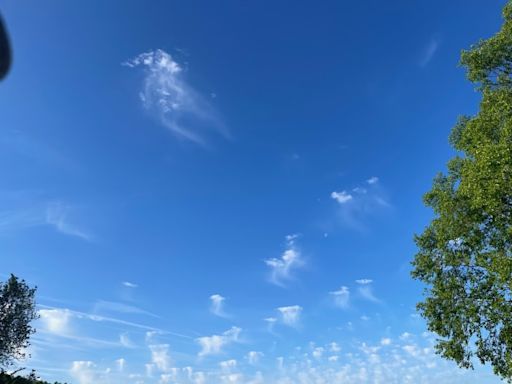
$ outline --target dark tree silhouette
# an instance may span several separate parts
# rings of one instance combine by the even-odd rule
[[[21,280],[12,274],[6,282],[0,282],[0,368],[4,368],[12,365],[15,361],[26,357],[26,348],[30,345],[29,341],[30,335],[34,333],[35,329],[31,326],[31,322],[38,317],[34,299],[36,288],[29,287],[24,280]]]

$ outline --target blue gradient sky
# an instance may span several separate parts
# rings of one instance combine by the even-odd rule
[[[14,68],[0,90],[0,272],[3,279],[11,272],[38,286],[38,302],[41,315],[33,341],[32,358],[24,365],[36,368],[43,378],[83,384],[96,383],[496,383],[486,367],[466,372],[433,356],[433,338],[414,309],[423,288],[408,276],[415,249],[412,239],[432,216],[420,199],[452,153],[446,138],[458,115],[476,112],[479,96],[457,66],[460,50],[492,34],[500,27],[502,0],[407,1],[400,0],[240,2],[236,1],[4,1],[0,3],[14,46]]]

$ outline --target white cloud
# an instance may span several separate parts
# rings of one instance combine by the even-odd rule
[[[123,358],[119,358],[121,359],[117,359],[115,362],[119,371],[122,372],[123,372],[126,364],[126,360]]]
[[[291,279],[293,271],[303,266],[304,262],[301,256],[301,253],[296,244],[297,235],[288,235],[286,238],[286,243],[287,247],[280,258],[265,259],[265,263],[271,268],[270,281],[275,284],[280,286],[284,286],[285,282]]]
[[[331,342],[329,345],[329,351],[335,353],[339,353],[341,351],[341,347],[335,342]]]
[[[71,319],[72,314],[69,310],[65,309],[40,309],[39,312],[40,318],[43,323],[46,330],[52,333],[60,335],[64,335],[69,333],[70,317]]]
[[[378,177],[374,176],[370,178],[367,181],[368,184],[372,185],[378,183],[379,179]]]
[[[220,365],[222,371],[226,373],[230,373],[231,371],[237,367],[237,361],[234,359],[229,359],[231,360],[222,361],[219,363],[219,367]]]
[[[140,67],[144,69],[143,89],[139,94],[144,107],[158,119],[160,123],[178,137],[200,144],[205,144],[205,135],[209,130],[227,136],[227,132],[217,113],[207,100],[191,87],[185,80],[183,67],[176,62],[170,54],[159,49],[141,54],[123,64],[131,68]]]
[[[70,373],[73,378],[78,381],[79,384],[95,384],[99,381],[95,371],[95,366],[93,362],[89,361],[74,361],[71,366]]]
[[[71,211],[71,207],[64,204],[60,202],[54,202],[48,204],[46,208],[46,218],[45,216],[46,223],[53,226],[60,232],[67,235],[78,237],[84,240],[90,241],[92,240],[92,236],[80,229],[75,225],[70,223],[68,217]]]
[[[249,351],[246,357],[250,365],[256,365],[258,364],[260,360],[264,355],[262,352],[254,351]]]
[[[276,309],[280,312],[282,321],[285,325],[293,327],[297,325],[300,319],[300,316],[303,309],[300,305],[294,305],[292,306],[280,307]]]
[[[411,384],[420,383],[459,384],[471,382],[489,382],[489,372],[478,368],[474,371],[461,370],[451,363],[437,356],[429,340],[420,337],[416,343],[412,340],[402,341],[397,337],[391,348],[384,337],[378,344],[370,344],[362,340],[352,339],[346,346],[346,353],[340,354],[338,348],[331,348],[331,343],[318,348],[314,342],[309,343],[308,347],[298,346],[291,352],[284,355],[272,355],[276,370],[269,366],[261,372],[255,369],[256,361],[251,361],[250,354],[246,354],[246,361],[252,365],[242,364],[231,358],[220,362],[206,361],[202,371],[195,371],[191,366],[173,367],[164,372],[158,372],[157,362],[151,362],[146,365],[147,372],[134,372],[135,366],[130,366],[130,370],[126,369],[124,359],[120,359],[115,362],[117,370],[111,369],[102,358],[101,362],[81,361],[74,362],[70,371],[73,380],[78,384],[132,383],[137,384],[147,383],[162,384],[180,383],[185,384],[227,383],[262,384],[266,383],[281,384],[299,383],[304,384],[315,383],[320,384],[398,383]],[[260,353],[253,351],[255,356],[261,357]],[[277,351],[269,349],[268,355]],[[312,353],[304,353],[308,349]]]
[[[122,285],[129,288],[137,288],[138,286],[139,285],[128,281],[124,281],[123,283],[122,281]]]
[[[312,354],[314,358],[319,359],[322,357],[325,350],[323,347],[317,347],[313,350]]]
[[[381,345],[386,346],[391,345],[392,341],[390,338],[382,338],[381,341]]]
[[[365,299],[373,302],[378,303],[381,301],[374,295],[372,285],[371,287],[372,280],[368,279],[362,279],[355,281],[359,284],[358,291],[359,295]]]
[[[135,346],[135,345],[129,337],[127,333],[124,333],[119,335],[119,340],[122,346],[128,348],[134,348]]]
[[[199,353],[199,357],[214,354],[218,354],[222,352],[222,348],[228,344],[238,341],[241,329],[237,327],[233,327],[221,335],[215,335],[196,338],[196,342],[201,346],[201,350]]]
[[[338,203],[343,204],[344,204],[352,200],[353,198],[353,196],[345,191],[337,192],[335,191],[331,193],[331,198],[337,201]]]
[[[411,333],[407,332],[403,332],[399,337],[399,339],[403,341],[411,339],[414,336]]]
[[[148,345],[151,352],[151,361],[154,366],[159,370],[163,372],[168,372],[171,368],[171,358],[169,354],[169,344],[160,344],[156,345]]]
[[[269,317],[264,319],[264,320],[267,324],[267,330],[271,333],[273,333],[274,328],[276,321],[277,323],[277,318],[273,317]]]
[[[210,296],[211,303],[210,310],[214,315],[221,317],[226,317],[226,315],[224,311],[224,303],[226,299],[222,296],[218,294],[214,294]]]
[[[98,300],[94,306],[94,312],[111,312],[124,313],[137,314],[141,314],[153,317],[158,317],[158,316],[150,312],[138,307],[131,305],[119,302],[103,301],[105,300]]]
[[[439,47],[439,41],[435,39],[433,39],[424,47],[419,63],[420,67],[426,67],[430,62],[433,58],[437,51]]]
[[[364,220],[369,216],[373,215],[391,207],[387,200],[383,189],[377,177],[373,176],[365,181],[365,186],[356,186],[352,188],[350,193],[345,190],[338,192],[332,192],[330,196],[337,202],[337,212],[340,220],[343,225],[357,229],[364,229]]]
[[[330,292],[329,294],[333,297],[334,303],[337,307],[342,308],[346,308],[349,306],[350,294],[349,288],[345,286],[342,286],[339,290]]]

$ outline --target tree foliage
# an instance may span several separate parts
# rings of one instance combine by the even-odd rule
[[[413,263],[412,276],[427,284],[424,300],[418,304],[418,309],[427,322],[429,330],[440,336],[435,347],[438,353],[466,368],[472,368],[475,360],[491,364],[496,374],[512,383],[512,77],[512,0],[509,0],[503,11],[504,23],[500,31],[489,39],[480,41],[469,50],[462,52],[461,63],[467,70],[468,79],[476,84],[482,96],[479,112],[473,117],[461,117],[451,132],[450,141],[459,154],[449,161],[446,174],[439,174],[434,180],[432,189],[424,197],[425,204],[433,209],[435,217],[423,233],[415,238],[418,250]]]
[[[0,372],[0,384],[50,384],[49,382],[43,381],[38,378],[33,370],[30,374],[25,377],[19,376],[10,375],[4,372]],[[56,382],[53,384],[61,384]]]
[[[21,280],[12,274],[6,283],[0,282],[0,367],[5,367],[13,364],[15,360],[21,359],[26,357],[26,349],[29,345],[29,336],[36,331],[31,325],[31,321],[37,318],[37,313],[35,307],[35,301],[34,297],[36,289],[28,286],[24,280]]]

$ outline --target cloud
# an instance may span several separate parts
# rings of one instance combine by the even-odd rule
[[[214,315],[221,317],[225,317],[227,316],[224,311],[224,303],[226,299],[222,296],[218,294],[214,294],[210,296],[211,303],[210,310]]]
[[[168,372],[171,368],[171,358],[169,354],[169,344],[159,344],[157,345],[150,345],[149,348],[151,352],[151,361],[154,366],[159,370],[163,372]]]
[[[433,39],[424,47],[419,63],[420,67],[426,67],[430,62],[431,61],[438,50],[439,46],[439,41],[435,39]]]
[[[258,364],[260,360],[264,355],[262,352],[254,351],[249,351],[246,357],[249,364],[253,365],[257,365]]]
[[[330,342],[328,346],[329,351],[333,353],[339,353],[341,351],[341,347],[335,342]]]
[[[111,312],[131,314],[140,314],[158,318],[159,316],[140,308],[130,305],[124,303],[107,301],[102,300],[98,300],[94,306],[94,312]]]
[[[230,373],[231,371],[237,367],[237,361],[234,359],[229,359],[231,360],[222,361],[219,363],[219,367],[220,365],[222,371],[226,373]]]
[[[355,283],[359,284],[358,291],[359,294],[366,300],[378,303],[380,300],[374,295],[373,290],[371,285],[373,281],[370,279],[360,279],[355,281],[357,282]]]
[[[331,193],[331,198],[337,201],[338,203],[343,204],[344,204],[352,200],[353,198],[353,196],[345,191],[337,192],[335,191]]]
[[[143,87],[140,93],[141,100],[145,108],[158,119],[160,123],[178,137],[199,144],[206,145],[205,136],[210,130],[227,138],[228,134],[218,114],[208,101],[189,85],[185,79],[183,67],[168,53],[160,49],[150,51],[139,55],[122,64],[131,68],[141,67],[144,71]]]
[[[138,285],[134,283],[128,281],[124,281],[123,283],[122,281],[122,285],[129,288],[138,288]]]
[[[79,384],[95,384],[99,381],[95,369],[95,364],[90,361],[74,361],[71,366],[70,373],[73,378],[78,381]]]
[[[64,335],[69,333],[70,317],[71,319],[72,314],[69,310],[63,309],[42,309],[38,311],[38,312],[46,330],[52,333],[59,335]]]
[[[371,185],[376,184],[379,180],[379,178],[375,176],[372,177],[367,180],[367,183]]]
[[[77,208],[58,200],[50,201],[43,197],[40,192],[18,190],[13,191],[0,191],[0,232],[6,232],[30,229],[35,227],[50,226],[60,233],[65,235],[77,237],[83,240],[89,241],[93,241],[93,236],[72,222],[70,217],[76,216]]]
[[[330,292],[329,294],[333,297],[334,303],[337,307],[345,309],[349,306],[350,292],[348,287],[344,286],[342,286],[339,290]]]
[[[223,347],[233,342],[238,342],[239,336],[242,329],[237,327],[233,327],[221,335],[215,335],[196,338],[196,342],[201,346],[201,350],[198,355],[201,357],[204,356],[221,353]]]
[[[299,322],[301,313],[303,309],[300,305],[295,305],[291,306],[281,307],[277,308],[281,315],[281,319],[282,323],[286,325],[291,327],[295,327],[298,323]]]
[[[52,202],[47,205],[46,210],[46,223],[50,225],[55,227],[56,230],[64,234],[77,237],[88,241],[92,241],[92,236],[76,226],[70,222],[68,217],[72,207],[66,205],[61,202]]]
[[[401,341],[397,336],[392,344],[388,336],[374,344],[352,337],[344,346],[343,355],[337,343],[317,344],[311,341],[307,346],[293,345],[293,349],[288,353],[280,348],[279,354],[269,355],[277,351],[267,351],[269,365],[257,371],[258,359],[264,355],[260,352],[250,351],[245,355],[246,365],[232,357],[220,362],[215,360],[204,362],[203,370],[197,371],[189,365],[169,367],[167,357],[162,365],[159,358],[153,359],[146,366],[139,364],[141,372],[136,373],[136,364],[126,369],[124,358],[115,361],[98,358],[98,362],[86,361],[74,361],[70,371],[71,375],[77,384],[138,383],[144,382],[158,384],[174,383],[193,384],[220,383],[259,384],[323,383],[344,384],[367,383],[402,383],[407,384],[420,383],[459,384],[471,382],[490,382],[489,370],[477,369],[473,371],[461,370],[452,363],[436,355],[430,338],[410,338]],[[158,364],[167,371],[159,371]],[[165,347],[160,351],[167,351]]]
[[[115,362],[117,366],[119,371],[122,372],[123,372],[126,364],[126,360],[123,358],[119,358],[121,359],[117,359]]]
[[[304,262],[301,256],[301,252],[296,245],[296,240],[299,235],[288,235],[286,238],[286,248],[281,257],[277,258],[266,259],[264,262],[271,269],[270,276],[270,281],[275,284],[280,286],[284,286],[286,282],[292,279],[292,272],[303,266]]]
[[[154,327],[143,324],[128,321],[121,319],[110,317],[94,314],[83,312],[60,308],[41,305],[38,306],[45,308],[41,310],[51,310],[66,311],[71,317],[79,319],[84,319],[89,320],[95,322],[102,322],[114,324],[121,326],[157,332],[157,333],[170,335],[186,339],[193,339],[193,337],[183,334],[175,332],[164,330],[159,329]]]
[[[273,333],[274,328],[276,321],[277,323],[277,318],[273,317],[269,317],[264,319],[263,319],[267,324],[267,330],[271,333]]]
[[[359,185],[352,188],[350,193],[345,190],[339,192],[335,191],[331,193],[330,197],[337,202],[338,212],[342,224],[358,229],[364,228],[363,222],[366,217],[370,216],[382,211],[390,206],[384,193],[378,177],[374,176],[365,181],[364,186]]]
[[[135,345],[129,337],[127,333],[123,333],[119,335],[119,340],[122,346],[128,348],[134,348],[135,346]]]

